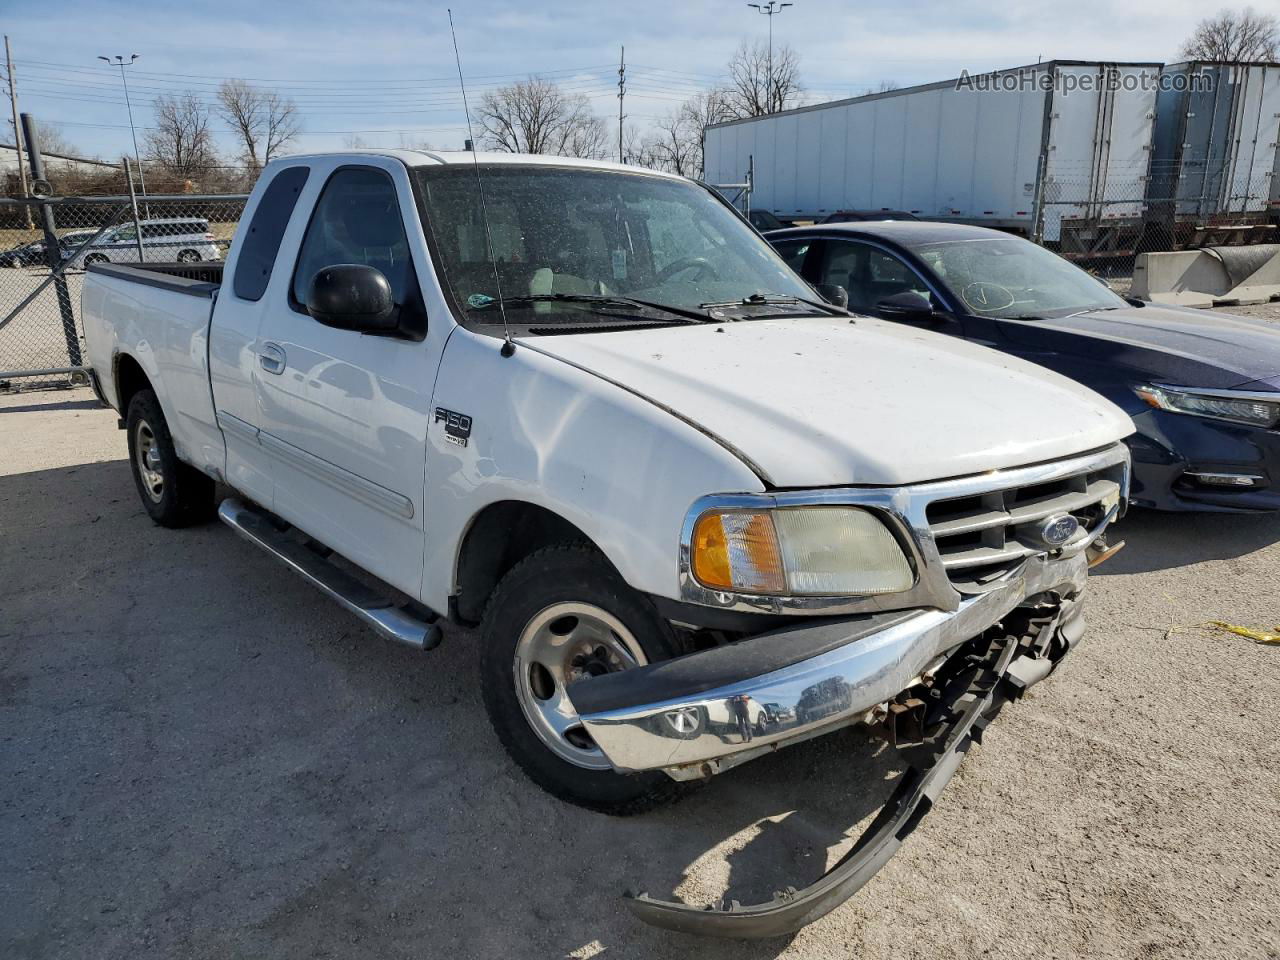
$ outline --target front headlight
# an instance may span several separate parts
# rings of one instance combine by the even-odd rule
[[[1140,385],[1133,388],[1137,395],[1153,407],[1158,409],[1267,428],[1275,426],[1280,420],[1280,397],[1275,402],[1248,397],[1232,398],[1226,390],[1220,395],[1205,394],[1151,385]]]
[[[837,506],[782,507],[773,510],[719,509],[703,513],[694,525],[689,558],[695,579],[709,589],[764,595],[858,596],[906,591],[914,584],[914,575],[907,557],[891,533],[872,513],[862,509]]]

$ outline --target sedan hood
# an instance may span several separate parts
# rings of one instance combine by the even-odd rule
[[[1011,341],[1030,346],[1044,346],[1046,339],[1077,338],[1073,352],[1096,356],[1104,344],[1111,359],[1137,369],[1145,369],[1179,385],[1230,388],[1280,375],[1280,326],[1265,321],[1182,307],[1148,305],[1084,313],[1060,320],[1008,321],[1005,328]]]
[[[1065,457],[1110,444],[1133,432],[1132,421],[1114,405],[1076,383],[1033,364],[950,337],[871,319],[797,318],[522,339],[522,343],[616,383],[672,411],[731,446],[773,486],[894,485],[947,478]]]

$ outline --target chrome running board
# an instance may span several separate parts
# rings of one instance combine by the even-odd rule
[[[440,626],[404,607],[397,607],[392,599],[378,593],[346,571],[332,564],[306,545],[285,535],[262,513],[234,498],[227,498],[219,507],[219,518],[243,538],[264,550],[354,614],[385,638],[419,649],[428,650],[437,646],[442,638]]]

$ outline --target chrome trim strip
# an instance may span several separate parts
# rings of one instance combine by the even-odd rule
[[[873,707],[899,694],[941,655],[982,632],[1028,598],[1052,590],[1071,597],[1085,587],[1088,567],[1083,551],[1066,558],[1031,557],[1016,575],[989,592],[965,598],[954,611],[925,610],[905,621],[790,666],[682,698],[582,715],[583,725],[617,770],[626,771],[666,769],[680,780],[688,764],[708,764],[711,772],[730,765],[720,762],[741,752],[776,748],[858,721]]]
[[[964,597],[950,582],[925,514],[930,503],[1015,487],[1030,486],[1122,464],[1126,467],[1120,491],[1121,503],[1127,499],[1129,487],[1129,449],[1120,442],[1100,450],[1061,460],[900,487],[856,487],[754,494],[712,495],[698,499],[690,508],[683,523],[679,548],[679,597],[684,601],[726,610],[803,615],[841,615],[929,607],[945,611],[956,611]],[[917,574],[915,584],[905,592],[867,596],[762,596],[712,590],[697,582],[691,571],[691,547],[694,524],[702,513],[715,508],[766,509],[799,505],[837,505],[864,508],[875,514],[897,538]],[[1099,533],[1105,528],[1105,521],[1092,532]]]
[[[415,515],[414,505],[408,497],[397,493],[297,447],[264,430],[258,430],[258,441],[263,448],[280,460],[337,489],[375,508],[398,517],[410,519]]]

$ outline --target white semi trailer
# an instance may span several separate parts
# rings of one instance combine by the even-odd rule
[[[1066,255],[1118,254],[1130,250],[1140,237],[1161,64],[1051,61],[1044,63],[799,108],[765,116],[712,125],[706,129],[706,180],[713,183],[740,182],[750,168],[753,173],[752,208],[766,209],[783,220],[819,220],[840,209],[901,209],[926,219],[958,221],[1002,228],[1057,244]]]
[[[1275,235],[1280,205],[1280,63],[1216,63],[1193,61],[1166,66],[1157,104],[1156,128],[1148,194],[1148,218],[1163,225],[1179,246],[1267,241]]]

